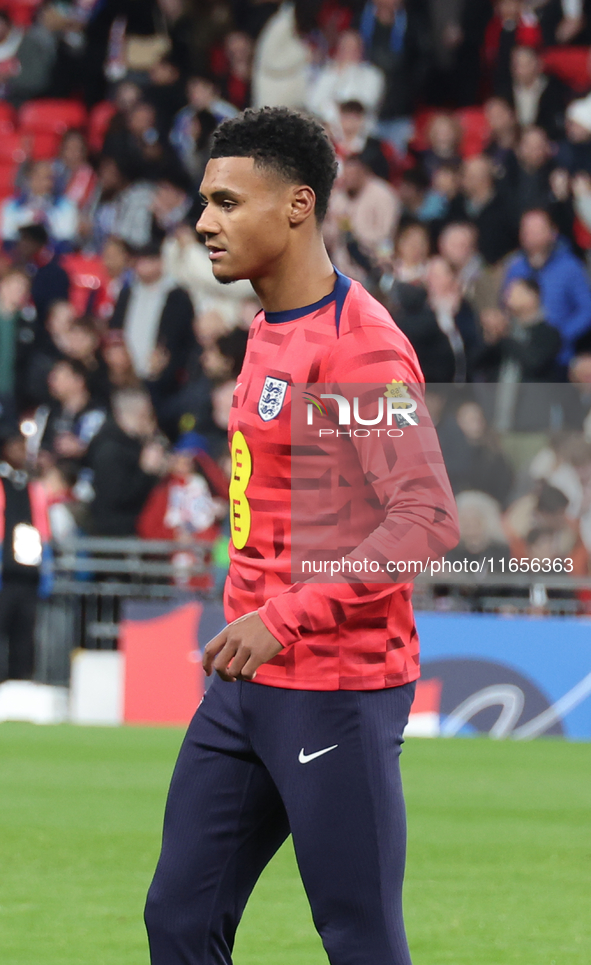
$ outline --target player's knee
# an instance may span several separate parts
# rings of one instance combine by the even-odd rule
[[[167,929],[172,918],[172,905],[153,883],[149,890],[144,910],[144,919],[147,930],[150,935],[153,935]]]
[[[180,944],[184,946],[187,942],[191,945],[202,943],[205,938],[207,924],[198,904],[187,904],[179,894],[169,894],[154,881],[149,890],[144,911],[144,919],[150,942],[159,945],[162,941],[168,948]]]

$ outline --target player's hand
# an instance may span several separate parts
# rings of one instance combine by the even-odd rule
[[[203,658],[203,667],[208,677],[215,670],[224,681],[233,682],[238,679],[251,680],[255,678],[258,667],[275,656],[282,650],[282,646],[266,627],[256,611],[245,615],[235,620],[209,641],[205,648]]]

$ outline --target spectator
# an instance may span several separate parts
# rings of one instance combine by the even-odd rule
[[[16,55],[23,38],[23,30],[18,27],[13,23],[9,13],[5,10],[0,10],[0,84],[3,88],[6,82],[18,68],[18,62],[16,59]]]
[[[92,399],[107,410],[110,403],[110,385],[108,371],[105,361],[99,353],[101,339],[96,319],[88,315],[74,319],[64,339],[65,350],[67,357],[81,363],[86,371],[88,388]]]
[[[24,383],[24,396],[29,404],[44,404],[49,402],[48,376],[55,362],[65,356],[67,349],[67,336],[76,316],[73,305],[67,300],[56,300],[52,305],[47,315],[45,326],[37,329],[35,341],[27,363]]]
[[[53,401],[41,444],[44,450],[51,452],[60,457],[78,461],[83,458],[91,441],[103,425],[106,417],[105,409],[99,406],[90,394],[88,373],[83,363],[73,359],[64,358],[56,361],[49,373],[48,380],[49,391]]]
[[[89,528],[93,534],[104,536],[133,536],[136,531],[136,523],[150,492],[167,469],[166,451],[156,436],[156,423],[149,395],[141,389],[121,389],[114,394],[112,402],[113,418],[108,420],[94,439],[88,454],[88,462],[93,472],[94,498],[89,508]]]
[[[95,250],[100,252],[107,238],[114,235],[120,238],[133,248],[150,242],[152,223],[151,207],[155,190],[152,184],[140,177],[138,167],[128,161],[117,161],[114,157],[103,156],[99,164],[97,189],[90,208],[84,234],[88,236]]]
[[[51,5],[44,5],[40,9],[33,24],[27,28],[15,54],[15,62],[10,72],[10,76],[5,85],[4,95],[16,108],[29,99],[43,96],[48,92],[57,60],[59,44],[59,30],[62,24],[56,23],[55,12]]]
[[[190,178],[182,173],[169,171],[158,181],[152,204],[152,211],[154,219],[152,229],[152,236],[162,238],[171,233],[182,223],[186,221],[196,223],[201,209],[201,204],[196,202],[191,193],[192,186]]]
[[[440,328],[435,313],[428,303],[426,287],[420,284],[397,281],[395,280],[390,289],[385,295],[387,306],[398,326],[409,339],[417,355],[426,383],[444,383],[453,381],[456,368],[454,353],[447,336]]]
[[[217,78],[223,99],[239,110],[247,108],[251,102],[251,89],[253,50],[253,42],[251,37],[245,32],[234,30],[227,34],[224,40],[224,65],[222,70],[217,74]]]
[[[55,189],[57,194],[66,197],[81,210],[88,204],[96,188],[96,176],[92,167],[88,162],[88,148],[86,139],[81,131],[75,130],[70,130],[63,135],[58,158],[54,164]]]
[[[14,397],[17,392],[22,394],[22,382],[28,356],[30,354],[35,333],[29,319],[23,314],[30,296],[30,282],[26,272],[14,268],[6,274],[0,282],[0,397]]]
[[[13,265],[26,271],[31,279],[31,297],[35,308],[37,324],[40,331],[44,326],[49,308],[57,300],[68,300],[70,280],[55,251],[50,246],[46,228],[41,224],[33,224],[19,228],[17,241],[11,252]]]
[[[568,44],[577,42],[577,36],[580,32],[585,22],[584,13],[585,5],[583,0],[533,0],[532,5],[538,19],[542,33],[543,42],[545,46],[553,46],[557,44]]]
[[[501,271],[486,265],[477,248],[478,234],[476,226],[468,221],[461,223],[451,223],[444,228],[439,238],[439,252],[456,273],[462,294],[477,314],[486,309],[497,307],[502,280]]]
[[[359,29],[364,42],[366,58],[383,72],[386,79],[386,88],[379,116],[378,135],[393,144],[399,154],[404,155],[413,130],[411,117],[415,103],[422,94],[430,65],[431,32],[429,22],[425,12],[419,5],[398,0],[368,0],[362,12]]]
[[[505,287],[516,278],[533,278],[539,283],[546,320],[557,329],[562,339],[562,346],[558,358],[560,365],[566,366],[575,352],[577,340],[591,329],[591,290],[588,278],[580,261],[575,257],[566,241],[560,237],[549,215],[544,210],[534,210],[523,214],[520,228],[521,252],[517,254],[508,267],[505,279]]]
[[[142,89],[138,84],[130,80],[122,80],[115,88],[112,98],[111,98],[116,109],[107,127],[105,134],[105,138],[119,135],[127,128],[129,116],[131,112],[140,102],[142,98]]]
[[[475,490],[464,490],[458,494],[456,501],[460,528],[460,541],[455,549],[446,554],[446,559],[452,562],[467,559],[469,563],[475,561],[479,564],[484,564],[489,557],[494,557],[496,569],[498,560],[504,559],[507,565],[510,557],[509,548],[503,530],[502,517],[498,501],[487,493]]]
[[[465,160],[463,168],[463,218],[474,223],[478,231],[478,247],[486,263],[490,265],[495,265],[517,247],[518,240],[516,226],[506,201],[496,187],[492,162],[488,157],[482,155]]]
[[[498,501],[502,507],[506,506],[511,491],[513,479],[513,470],[500,448],[496,434],[488,426],[484,413],[480,405],[474,401],[468,400],[460,404],[454,415],[444,416],[437,428],[440,444],[454,493],[458,494],[467,490],[476,490],[486,493]]]
[[[255,49],[252,79],[252,103],[255,108],[266,106],[283,106],[293,108],[302,108],[306,102],[308,70],[311,53],[299,21],[299,10],[293,3],[282,3],[266,24],[258,38]]]
[[[229,379],[238,379],[245,357],[248,339],[248,334],[244,329],[235,328],[229,332],[222,334],[213,342],[206,344],[200,354],[199,361],[203,372],[211,381],[219,383]]]
[[[109,320],[111,316],[118,298],[122,290],[131,283],[132,275],[132,253],[130,248],[124,240],[115,236],[110,236],[106,241],[102,251],[102,260],[108,278],[102,298],[97,306],[97,311],[101,319]]]
[[[518,144],[516,155],[516,162],[501,183],[502,189],[507,192],[511,210],[521,216],[524,211],[535,208],[551,208],[555,221],[559,223],[564,233],[569,235],[572,230],[573,212],[568,181],[564,173],[557,172],[552,158],[552,149],[545,131],[538,127],[529,127],[522,131]]]
[[[363,40],[356,31],[346,31],[339,36],[334,57],[316,75],[310,87],[307,100],[307,107],[332,126],[337,124],[339,117],[338,106],[344,102],[356,101],[362,104],[369,123],[374,123],[384,90],[384,76],[381,70],[373,65],[363,61]]]
[[[496,176],[500,178],[510,171],[515,160],[514,152],[517,146],[519,131],[514,109],[504,100],[500,98],[494,97],[486,101],[484,108],[490,134],[484,153],[490,157],[493,163]]]
[[[566,140],[561,143],[556,160],[557,166],[565,168],[572,175],[583,172],[591,176],[591,94],[586,97],[573,101],[568,107],[566,113]]]
[[[450,114],[439,114],[434,116],[428,127],[427,136],[429,148],[419,153],[420,164],[431,179],[435,173],[442,165],[460,167],[461,161],[459,150],[462,138],[462,129],[458,120]]]
[[[542,60],[534,48],[523,46],[513,47],[511,54],[509,83],[499,85],[496,92],[508,102],[515,110],[518,123],[523,127],[536,126],[543,129],[551,140],[557,140],[564,135],[564,119],[568,93],[563,83],[553,76],[544,74]]]
[[[455,364],[453,381],[462,383],[472,378],[472,361],[480,345],[480,337],[474,314],[469,304],[463,297],[457,276],[449,264],[442,258],[437,257],[430,260],[426,280],[426,284],[430,306],[434,313],[439,327],[449,341],[454,357]]]
[[[167,140],[175,117],[186,104],[185,85],[182,81],[179,68],[172,55],[167,54],[156,64],[151,68],[149,74],[150,82],[144,91],[144,96],[147,102],[155,109],[155,126],[162,138]]]
[[[553,382],[558,377],[555,363],[561,347],[560,334],[544,318],[538,282],[532,279],[524,278],[512,281],[505,293],[505,304],[507,311],[504,325],[487,326],[487,315],[483,316],[484,337],[487,347],[482,353],[479,360],[480,364],[487,364],[489,368],[489,380],[513,384],[524,382]],[[504,403],[508,406],[517,402],[517,393],[504,393]],[[508,427],[513,425],[513,411],[500,421]],[[494,424],[500,425],[498,418]]]
[[[78,471],[76,464],[68,460],[59,460],[44,467],[40,476],[40,483],[45,493],[52,541],[57,545],[66,543],[78,534],[81,515],[81,506],[76,500],[73,491],[77,483]]]
[[[112,329],[105,333],[102,343],[101,357],[104,361],[107,368],[108,378],[111,394],[115,389],[131,388],[135,389],[141,387],[141,383],[134,371],[133,364],[122,331],[117,329]]]
[[[507,511],[504,522],[509,539],[511,555],[515,557],[562,559],[568,557],[573,559],[573,573],[580,576],[588,573],[588,561],[587,552],[581,538],[578,521],[569,516],[567,511],[569,503],[568,497],[562,490],[542,480],[536,487],[533,493],[527,494],[514,502]]]
[[[219,520],[227,513],[228,484],[226,477],[204,448],[205,440],[195,432],[189,432],[180,437],[170,457],[168,474],[150,493],[137,523],[137,532],[142,538],[176,540],[184,544],[183,550],[172,558],[173,567],[178,560],[179,569],[195,561],[190,552],[191,545],[203,541],[214,541],[220,534]],[[212,577],[206,573],[192,578],[189,582],[191,586],[203,589],[212,589]],[[206,550],[204,564],[211,564],[211,550]]]
[[[517,46],[539,48],[542,42],[542,33],[536,16],[529,10],[524,0],[497,0],[494,4],[494,14],[486,29],[483,51],[485,67],[488,75],[487,79],[493,79],[494,90],[506,90],[511,84],[511,52]]]
[[[8,644],[8,678],[32,680],[35,667],[35,643],[34,638],[38,595],[48,595],[51,587],[49,538],[50,534],[46,500],[43,490],[38,483],[30,481],[27,471],[26,441],[17,429],[5,431],[0,438],[0,531],[2,535],[2,550],[0,558],[0,639]]]
[[[449,206],[448,199],[442,194],[433,189],[428,175],[418,167],[407,171],[403,174],[399,188],[399,195],[401,203],[400,216],[427,223],[436,222],[441,223],[447,214]]]
[[[458,107],[471,106],[480,102],[483,83],[483,71],[481,61],[481,52],[483,48],[486,29],[491,17],[492,9],[492,0],[473,0],[460,4],[459,19],[460,34],[452,34],[452,39],[457,46],[454,95],[452,99]]]
[[[137,250],[135,260],[135,279],[130,286],[122,290],[110,321],[110,328],[122,329],[138,377],[153,379],[153,388],[160,395],[170,394],[177,386],[188,355],[194,344],[192,325],[194,311],[189,294],[165,274],[160,244],[152,244]]]
[[[114,158],[123,165],[130,164],[134,166],[138,176],[148,180],[157,178],[166,164],[170,165],[176,158],[157,128],[156,110],[152,104],[142,100],[132,108],[126,118],[125,127],[115,133],[111,132],[107,134],[103,147],[104,153]]]
[[[380,259],[391,255],[393,236],[399,216],[399,199],[393,188],[384,180],[373,173],[369,165],[370,158],[365,153],[345,159],[339,186],[333,192],[325,225],[325,236],[336,266],[342,271],[364,281],[374,270]]]
[[[427,272],[431,245],[429,232],[426,226],[420,222],[408,221],[401,225],[397,234],[395,244],[393,268],[393,277],[395,281],[412,284],[424,282]]]
[[[230,285],[222,286],[213,278],[208,252],[203,243],[202,239],[198,239],[193,226],[182,223],[164,242],[162,250],[165,273],[172,278],[189,292],[196,312],[200,314],[209,310],[219,312],[227,323],[236,324],[240,314],[240,307],[243,300],[254,298],[251,283],[242,279]]]
[[[215,447],[219,447],[220,439],[219,432],[212,420],[212,393],[216,385],[239,376],[245,356],[249,332],[241,328],[227,329],[222,318],[215,312],[205,312],[196,321],[194,329],[198,343],[187,361],[187,383],[159,409],[159,422],[171,437],[175,437],[180,430],[195,429]]]
[[[389,180],[396,176],[400,167],[403,162],[389,145],[370,135],[371,123],[363,104],[357,100],[351,100],[338,105],[337,112],[337,121],[329,127],[337,155],[342,160],[348,157],[366,152],[366,156],[370,157],[372,169],[377,173],[381,165],[382,175]]]
[[[46,227],[49,237],[57,246],[66,247],[75,240],[78,224],[78,217],[75,204],[67,197],[57,194],[55,180],[51,162],[47,161],[37,161],[32,166],[26,181],[25,189],[21,194],[5,201],[2,207],[2,237],[5,242],[16,242],[19,228],[33,224],[42,224]]]
[[[210,153],[211,137],[217,125],[214,115],[206,110],[194,112],[188,124],[188,136],[182,140],[179,146],[175,148],[178,157],[185,171],[190,175],[197,187],[201,182]]]
[[[205,76],[193,76],[187,82],[186,90],[188,105],[180,110],[175,116],[170,134],[170,143],[183,163],[193,155],[198,132],[194,122],[196,117],[200,119],[201,127],[206,123],[207,114],[213,117],[216,125],[229,117],[235,116],[238,112],[233,106],[220,98],[216,80]]]
[[[435,221],[432,227],[435,240],[446,223],[462,219],[463,214],[462,179],[462,169],[454,163],[442,163],[434,172],[432,178],[432,192],[443,206],[443,216]]]

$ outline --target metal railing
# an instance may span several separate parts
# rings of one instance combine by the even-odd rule
[[[39,604],[37,625],[39,677],[50,682],[67,683],[70,651],[79,647],[94,649],[113,649],[117,642],[123,602],[128,599],[162,601],[216,598],[215,590],[194,585],[194,578],[214,575],[209,558],[213,543],[206,541],[184,543],[162,540],[148,540],[132,537],[77,537],[54,546],[54,578],[52,596]]]
[[[100,591],[127,596],[154,597],[167,598],[194,591],[190,584],[193,577],[201,577],[211,573],[208,557],[213,544],[207,541],[185,543],[163,540],[146,540],[134,537],[77,537],[57,546],[54,552],[55,593],[88,596]]]

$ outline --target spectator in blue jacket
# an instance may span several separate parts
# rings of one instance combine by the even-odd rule
[[[580,337],[591,330],[591,286],[586,272],[581,262],[573,253],[568,242],[560,236],[548,213],[540,208],[523,213],[520,225],[520,236],[521,250],[510,263],[505,278],[505,288],[513,280],[519,278],[535,279],[540,287],[544,314],[548,322],[560,332],[562,339],[562,347],[558,357],[559,365],[566,366],[574,354],[577,341]]]

